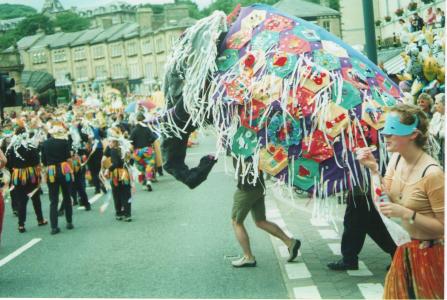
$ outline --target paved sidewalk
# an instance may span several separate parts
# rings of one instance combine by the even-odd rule
[[[293,264],[286,264],[287,249],[280,240],[272,237],[273,244],[278,257],[290,298],[307,299],[382,299],[383,284],[386,273],[386,268],[390,261],[390,257],[385,253],[368,237],[359,258],[359,271],[331,271],[326,267],[327,263],[340,259],[340,238],[343,228],[342,223],[345,205],[337,205],[337,199],[331,199],[333,205],[332,209],[335,216],[334,225],[319,219],[312,219],[313,204],[307,197],[294,194],[291,198],[289,193],[270,186],[267,197],[267,217],[294,236],[300,238],[302,242],[300,258]],[[334,229],[337,225],[339,232]]]

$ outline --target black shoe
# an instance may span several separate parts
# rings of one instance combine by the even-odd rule
[[[48,224],[48,221],[44,219],[40,221],[38,221],[38,226],[43,226]]]
[[[121,221],[123,220],[123,216],[116,216],[116,218],[115,216],[116,220]]]
[[[327,267],[332,270],[339,271],[354,270],[358,270],[358,263],[359,262],[350,264],[346,263],[341,259],[339,261],[327,264]]]
[[[74,229],[74,227],[72,223],[67,223],[66,227],[69,231],[70,230]]]
[[[133,219],[129,216],[125,217],[124,216],[124,221],[127,222],[131,222],[132,220]]]
[[[60,228],[53,228],[51,231],[51,235],[54,235],[59,233],[60,232]]]
[[[292,243],[291,248],[289,250],[289,254],[290,254],[288,259],[287,262],[291,262],[292,261],[297,257],[299,249],[301,245],[301,244],[300,240],[294,239]]]
[[[159,176],[163,176],[164,175],[163,172],[163,168],[162,167],[158,167],[157,171],[159,175]]]
[[[26,232],[26,230],[24,226],[19,226],[18,229],[19,232],[22,233]]]
[[[72,202],[74,203],[71,205],[76,206],[79,204],[79,203],[77,200]]]
[[[89,205],[90,206],[85,206],[85,211],[90,211],[91,210],[91,206]]]
[[[151,192],[152,190],[153,192],[152,186],[149,184],[146,185],[147,191]]]

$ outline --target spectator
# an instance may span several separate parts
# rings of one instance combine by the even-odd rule
[[[444,12],[441,8],[437,8],[436,11],[436,22],[438,25],[438,27],[443,28],[445,25],[445,17]]]
[[[427,146],[428,134],[428,122],[426,114],[419,108],[413,105],[399,104],[392,108],[388,115],[382,134],[385,136],[387,151],[393,153],[391,160],[387,167],[386,174],[381,181],[389,200],[378,204],[381,212],[388,217],[401,219],[401,224],[411,237],[411,241],[398,247],[394,256],[392,264],[385,280],[383,299],[444,299],[444,172],[437,163],[425,150]],[[371,151],[358,157],[361,164],[369,168],[372,174],[379,176],[379,167]]]
[[[2,191],[3,187],[0,187],[0,240],[1,242],[1,237],[3,220],[5,208],[4,204],[3,193]],[[2,150],[0,150],[0,169],[3,169],[6,165],[7,161],[5,156]],[[5,188],[7,188],[6,186]],[[3,178],[3,175],[2,176]]]
[[[425,21],[426,25],[431,27],[432,26],[435,24],[436,20],[436,14],[434,10],[433,11],[433,7],[430,7],[427,9]]]
[[[410,40],[409,35],[409,34],[411,31],[411,25],[407,24],[406,24],[405,20],[401,18],[400,20],[399,18],[399,23],[401,27],[400,34],[400,41],[405,44],[408,44]]]
[[[418,98],[417,100],[417,104],[427,115],[429,119],[431,119],[433,115],[432,111],[433,101],[432,97],[429,94],[425,93],[421,93]]]
[[[444,141],[445,135],[444,131],[445,109],[445,93],[441,93],[437,95],[436,94],[435,99],[434,112],[432,120],[430,122],[429,131],[436,139],[439,143],[441,148],[438,159],[442,166],[444,166],[444,152],[445,152],[444,148],[445,144]]]
[[[411,20],[412,32],[416,32],[422,30],[423,26],[424,28],[424,23],[423,19],[419,16],[417,12],[415,13],[414,13],[412,18]]]

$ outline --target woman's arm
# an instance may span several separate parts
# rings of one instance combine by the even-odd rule
[[[2,150],[0,148],[0,169],[4,168],[6,166],[7,162],[7,160]]]

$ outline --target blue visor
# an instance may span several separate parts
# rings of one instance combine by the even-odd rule
[[[418,119],[416,115],[415,117],[415,121],[413,124],[409,125],[403,124],[400,120],[401,116],[398,113],[392,112],[387,115],[384,128],[381,133],[381,134],[385,135],[389,135],[406,136],[412,134],[417,128],[418,123]]]

